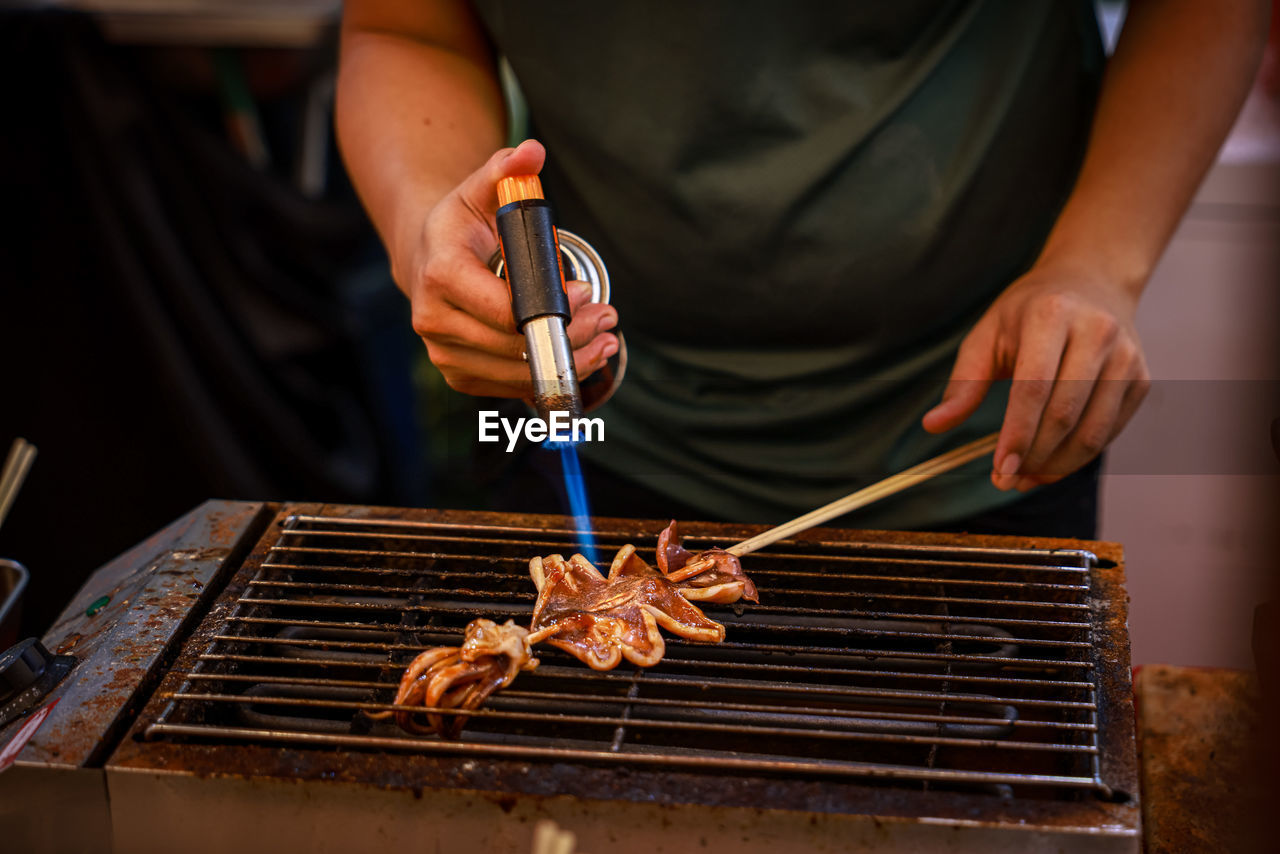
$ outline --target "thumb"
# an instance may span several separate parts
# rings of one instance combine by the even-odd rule
[[[527,139],[515,148],[500,149],[479,169],[470,175],[458,188],[463,203],[489,223],[496,214],[498,205],[496,186],[501,179],[521,175],[539,174],[545,161],[545,149],[537,140]]]
[[[995,377],[994,338],[981,323],[969,333],[962,343],[941,402],[923,416],[922,425],[926,431],[937,434],[948,431],[965,421],[978,407],[986,395]]]

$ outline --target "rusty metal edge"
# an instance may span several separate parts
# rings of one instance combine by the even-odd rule
[[[1125,588],[1124,548],[1114,543],[1100,543],[1098,553],[1101,562],[1091,572],[1090,608],[1095,644],[1099,651],[1096,677],[1102,690],[1098,698],[1099,776],[1115,792],[1115,802],[1109,805],[1116,815],[1125,815],[1136,830],[1141,830],[1141,800],[1128,621],[1128,594]]]
[[[269,507],[266,503],[208,500],[96,570],[86,581],[42,639],[48,649],[77,658],[74,670],[44,701],[58,703],[18,756],[16,763],[69,768],[98,766],[138,711],[167,663],[177,652],[186,633],[220,592],[222,576],[238,565]],[[23,723],[23,718],[0,731],[0,745]],[[92,614],[86,613],[90,606],[105,595],[110,601]]]

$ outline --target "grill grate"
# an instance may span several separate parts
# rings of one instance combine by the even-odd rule
[[[458,742],[410,735],[360,712],[390,709],[400,671],[423,647],[459,643],[466,623],[479,616],[527,624],[535,597],[526,566],[531,555],[573,551],[571,530],[296,514],[289,515],[204,648],[145,735],[148,739],[173,738],[682,767],[695,770],[877,779],[920,788],[1006,785],[1036,796],[1111,795],[1099,772],[1098,685],[1089,601],[1090,553],[796,540],[747,557],[745,565],[761,592],[761,605],[706,607],[707,615],[726,624],[727,641],[712,646],[669,637],[666,657],[656,668],[596,672],[545,644],[536,649],[542,664],[474,713]],[[635,537],[598,530],[602,556]],[[723,544],[688,535],[690,549]]]

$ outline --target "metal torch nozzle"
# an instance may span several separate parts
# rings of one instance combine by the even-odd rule
[[[556,315],[544,315],[525,322],[523,329],[534,394],[534,405],[540,417],[549,423],[551,411],[568,412],[570,419],[582,416],[582,400],[564,319]]]

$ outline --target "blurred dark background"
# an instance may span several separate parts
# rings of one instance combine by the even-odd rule
[[[407,304],[389,278],[385,257],[343,173],[334,145],[331,118],[338,4],[320,1],[238,39],[233,22],[115,21],[52,11],[0,12],[0,64],[5,110],[0,145],[0,194],[5,232],[0,241],[0,455],[18,435],[38,445],[39,455],[0,535],[0,556],[18,560],[32,571],[22,622],[22,634],[40,634],[94,568],[207,498],[296,499],[406,505],[427,503],[429,473],[421,443],[420,398],[412,387],[421,349],[409,326]]]

